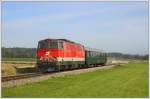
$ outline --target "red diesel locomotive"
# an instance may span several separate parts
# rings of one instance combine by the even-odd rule
[[[83,45],[77,43],[64,39],[45,39],[38,42],[37,57],[37,69],[42,72],[53,71],[58,71],[62,70],[71,69],[79,68],[83,67],[87,65],[91,65],[88,63],[92,63],[92,64],[94,63],[90,61],[86,62],[85,59],[90,60],[89,56],[94,55],[96,56],[94,57],[101,55],[98,53],[93,52],[95,51],[89,51],[91,50],[86,51]],[[105,58],[101,58],[102,59],[105,60],[105,61],[101,61],[97,61],[97,65],[99,63],[105,63],[107,59]],[[95,60],[96,60],[96,58],[92,59]],[[97,59],[99,60],[100,58],[99,58]],[[87,63],[89,64],[86,64]]]
[[[37,54],[37,66],[39,71],[45,71],[45,70],[49,71],[62,70],[67,69],[76,68],[80,65],[84,65],[85,57],[84,45],[83,47],[82,45],[65,39],[46,39],[44,40],[39,41],[38,45]]]

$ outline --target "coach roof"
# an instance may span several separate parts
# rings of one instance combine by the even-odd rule
[[[85,50],[88,51],[93,51],[100,52],[104,52],[104,51],[99,49],[87,47],[85,47]]]

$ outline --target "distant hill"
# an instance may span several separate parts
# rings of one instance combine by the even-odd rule
[[[2,58],[35,58],[36,56],[36,48],[22,48],[20,47],[8,48],[3,47],[1,48]],[[146,60],[144,59],[148,60],[148,56],[150,56],[148,54],[144,55],[133,55],[120,53],[114,52],[110,52],[106,54],[108,55],[106,56],[116,58],[132,59],[143,59]]]

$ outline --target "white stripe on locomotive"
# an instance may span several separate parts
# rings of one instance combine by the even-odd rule
[[[85,61],[85,58],[77,58],[71,57],[67,57],[61,58],[63,57],[57,57],[57,61]]]

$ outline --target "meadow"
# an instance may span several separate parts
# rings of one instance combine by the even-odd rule
[[[105,70],[99,70],[92,72],[84,73],[76,75],[69,75],[62,77],[56,77],[43,81],[35,83],[27,84],[25,85],[12,87],[8,88],[3,88],[2,86],[2,97],[77,97],[94,97],[94,98],[98,97],[105,98],[105,97],[110,98],[114,98],[118,97],[123,98],[127,97],[130,98],[130,97],[143,98],[148,97],[148,62],[143,62],[141,63],[130,63],[116,66],[113,68]]]

